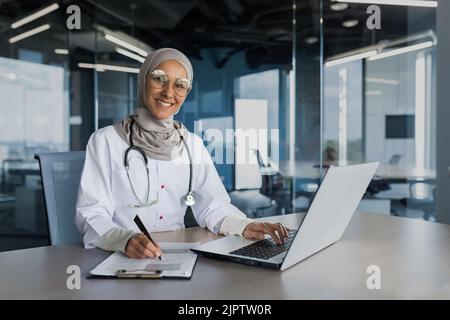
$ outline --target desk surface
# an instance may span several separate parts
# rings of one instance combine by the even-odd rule
[[[200,256],[191,280],[89,280],[85,278],[88,272],[110,254],[97,249],[85,250],[80,246],[58,246],[29,249],[0,253],[0,299],[410,299],[423,298],[450,299],[450,226],[417,220],[373,214],[356,213],[342,240],[289,269],[283,272],[219,261]],[[208,241],[217,237],[204,229],[192,228],[174,232],[155,233],[155,238],[160,241]],[[67,290],[66,285],[66,267],[73,264],[80,266],[82,275],[81,290]],[[376,264],[381,268],[381,290],[367,290],[367,266]],[[291,227],[299,223],[301,215],[294,214],[269,218],[276,221],[282,221]]]

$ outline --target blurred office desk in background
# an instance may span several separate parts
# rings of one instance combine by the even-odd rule
[[[404,183],[410,181],[434,181],[436,178],[436,171],[433,169],[418,168],[410,166],[400,165],[402,164],[396,165],[380,163],[374,178],[374,180],[382,180],[391,183]],[[320,179],[320,169],[317,163],[313,162],[303,162],[297,161],[294,163],[287,161],[280,161],[280,165],[279,168],[281,173],[285,176],[294,177],[300,179]],[[341,165],[350,165],[355,163],[346,163]],[[326,173],[326,167],[324,167],[322,172]]]
[[[368,190],[368,194],[383,199],[401,199],[409,197],[408,186],[419,183],[425,183],[431,186],[435,185],[436,177],[436,170],[432,169],[417,168],[410,166],[380,163],[376,173],[369,186]],[[279,169],[281,173],[284,177],[291,177],[296,179],[296,189],[304,190],[307,187],[311,187],[310,194],[310,199],[320,183],[321,170],[317,164],[313,162],[301,162],[297,161],[294,163],[287,161],[281,161]],[[382,192],[390,189],[393,184],[405,186],[404,190],[400,188],[401,192],[396,191],[384,193]],[[352,165],[351,161],[346,163],[341,163],[338,165]],[[324,166],[322,170],[323,174],[326,174],[327,167]]]
[[[417,220],[357,212],[354,217],[342,240],[287,270],[283,272],[220,261],[200,256],[191,280],[86,280],[87,273],[110,254],[97,249],[85,250],[80,245],[45,247],[0,253],[0,299],[420,299],[450,299],[450,226]],[[159,241],[208,241],[218,237],[200,227],[172,232],[155,233],[154,237]],[[66,285],[68,265],[78,265],[81,269],[81,290],[67,290]],[[381,290],[369,290],[366,285],[368,277],[367,268],[375,264],[381,268]],[[292,227],[301,221],[301,214],[288,214],[264,219],[275,221],[281,221]]]
[[[434,182],[436,179],[436,170],[433,169],[419,168],[409,166],[397,165],[384,164],[380,164],[380,165],[375,175],[374,180],[381,180],[385,181],[389,183],[401,183],[414,182],[425,181]]]

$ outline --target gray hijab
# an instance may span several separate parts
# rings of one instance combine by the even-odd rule
[[[192,65],[186,56],[178,50],[170,48],[163,48],[152,52],[146,58],[140,69],[138,77],[138,105],[137,114],[128,117],[118,123],[114,124],[115,130],[124,141],[129,145],[130,127],[131,120],[134,119],[133,132],[133,145],[141,147],[149,158],[157,160],[170,160],[178,158],[183,152],[183,145],[181,136],[187,136],[188,131],[183,124],[170,118],[161,120],[155,119],[147,108],[145,100],[146,94],[147,75],[153,71],[160,64],[169,60],[176,60],[185,68],[189,82],[192,85],[193,73]]]

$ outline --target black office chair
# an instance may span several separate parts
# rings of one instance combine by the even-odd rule
[[[284,178],[279,171],[274,168],[271,164],[265,164],[260,153],[257,148],[255,151],[257,158],[258,164],[262,179],[262,185],[260,189],[261,193],[270,197],[276,197],[277,194],[281,192],[285,192],[285,185]]]

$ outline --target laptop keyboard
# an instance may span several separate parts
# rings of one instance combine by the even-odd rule
[[[230,254],[239,255],[261,259],[267,260],[289,249],[290,246],[296,234],[297,230],[289,230],[288,237],[284,239],[284,243],[278,245],[272,238],[261,240],[246,246],[230,252]]]

